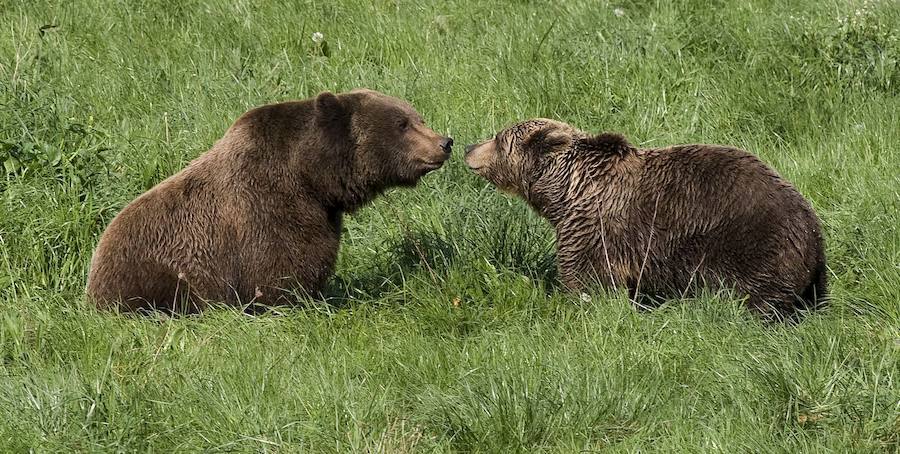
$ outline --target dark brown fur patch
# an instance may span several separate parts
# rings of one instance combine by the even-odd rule
[[[592,151],[604,153],[612,153],[623,156],[629,152],[634,151],[634,148],[623,135],[616,133],[602,133],[597,135],[592,135],[579,140],[578,143],[580,148],[586,151]]]

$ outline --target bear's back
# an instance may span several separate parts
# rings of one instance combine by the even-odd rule
[[[708,282],[731,281],[740,290],[752,295],[750,304],[773,304],[788,312],[793,296],[806,292],[812,276],[824,267],[824,256],[819,222],[809,203],[794,186],[750,152],[732,147],[715,145],[693,144],[640,151],[642,162],[639,194],[633,206],[631,224],[642,238],[641,246],[650,258],[644,269],[645,285],[662,289],[684,290],[686,283],[695,279],[694,274]],[[647,225],[653,230],[653,239],[645,232]]]

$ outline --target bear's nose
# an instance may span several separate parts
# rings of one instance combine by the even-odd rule
[[[453,139],[449,137],[446,137],[442,139],[440,143],[440,147],[444,150],[444,152],[448,154],[452,152],[451,151],[453,143]]]

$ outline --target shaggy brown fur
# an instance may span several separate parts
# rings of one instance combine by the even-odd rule
[[[774,318],[794,313],[798,308],[812,307],[826,295],[825,259],[819,222],[809,204],[793,186],[750,153],[730,147],[711,145],[683,145],[657,149],[638,149],[616,134],[590,135],[553,120],[537,119],[516,124],[487,141],[467,147],[466,162],[475,172],[499,187],[520,196],[552,223],[557,233],[559,276],[566,287],[576,289],[593,282],[628,288],[632,296],[678,297],[696,293],[697,285],[713,288],[729,287],[749,296],[747,305]]]
[[[331,275],[338,251],[342,214],[359,208],[388,187],[414,185],[424,174],[441,166],[449,155],[452,140],[431,131],[408,103],[373,91],[357,90],[337,95],[325,91],[314,99],[269,105],[254,109],[241,116],[215,145],[180,172],[155,186],[123,209],[105,231],[94,254],[87,289],[88,296],[100,307],[117,307],[128,310],[150,308],[179,311],[200,309],[209,301],[223,301],[232,305],[281,303],[289,289],[317,292]]]

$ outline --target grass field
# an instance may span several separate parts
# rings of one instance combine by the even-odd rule
[[[37,451],[581,452],[612,451],[771,452],[898,452],[900,445],[900,4],[896,1],[577,1],[537,2],[296,1],[277,6],[246,0],[85,0],[62,2],[0,1],[0,253],[0,452]],[[566,295],[555,282],[553,232],[520,201],[499,193],[466,169],[459,155],[412,190],[394,190],[348,219],[330,299],[255,317],[224,309],[177,319],[100,314],[85,303],[83,295],[89,257],[102,229],[125,204],[206,150],[250,106],[361,86],[409,99],[433,128],[465,144],[490,135],[508,123],[536,115],[557,118],[589,131],[617,130],[644,147],[690,142],[728,143],[752,150],[790,179],[811,202],[825,223],[832,305],[795,326],[765,325],[725,294],[672,302],[653,312],[636,312],[622,293]]]

